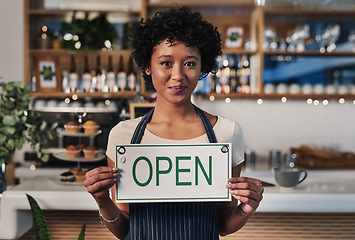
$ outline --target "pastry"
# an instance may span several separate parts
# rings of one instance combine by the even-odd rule
[[[84,156],[83,151],[86,146],[85,144],[79,144],[75,146],[79,149],[77,150],[80,150],[80,155],[79,153],[80,157]]]
[[[65,157],[70,158],[75,158],[79,157],[80,153],[80,151],[77,147],[73,145],[70,145],[66,147],[65,150]]]
[[[81,128],[80,127],[79,123],[73,121],[66,123],[64,126],[66,132],[71,133],[79,133]]]
[[[96,158],[97,156],[98,151],[97,147],[93,146],[90,146],[86,147],[83,149],[85,159],[86,158]]]
[[[72,169],[71,167],[69,171],[75,175],[75,174],[81,170],[82,169],[80,169],[77,167],[72,167]]]
[[[80,170],[75,176],[76,181],[79,182],[84,182],[86,178],[86,171],[82,170]]]
[[[65,172],[64,171],[61,175],[60,173],[60,181],[65,182],[73,182],[75,180],[75,176],[74,173],[73,173],[69,171]]]
[[[92,133],[96,133],[98,131],[99,125],[95,122],[90,120],[88,121],[87,121],[83,124],[84,132],[89,134]]]

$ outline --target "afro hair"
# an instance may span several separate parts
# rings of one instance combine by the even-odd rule
[[[204,76],[211,72],[215,71],[217,67],[216,59],[221,53],[221,42],[220,35],[216,28],[206,21],[202,20],[201,14],[197,12],[193,12],[187,7],[183,7],[181,8],[172,8],[166,11],[157,12],[151,19],[147,19],[144,23],[143,19],[133,27],[131,36],[133,50],[132,55],[136,63],[141,70],[144,79],[147,85],[152,81],[151,76],[146,74],[145,70],[150,67],[151,56],[153,52],[154,47],[158,45],[166,39],[171,43],[175,41],[179,41],[184,42],[187,47],[197,47],[201,55],[201,76]]]

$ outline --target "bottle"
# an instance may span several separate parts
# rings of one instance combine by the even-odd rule
[[[36,75],[34,70],[33,70],[31,75],[30,84],[30,91],[32,92],[36,92]]]
[[[130,57],[128,66],[127,77],[127,86],[130,91],[134,91],[135,89],[136,82],[136,78],[137,74],[136,73],[134,64],[133,59],[134,58]]]
[[[91,91],[92,77],[92,76],[89,69],[88,57],[89,56],[85,55],[84,60],[84,66],[82,79],[82,83],[83,91],[85,92],[89,92]]]
[[[105,84],[105,74],[102,72],[104,72],[102,68],[100,56],[98,54],[97,58],[96,67],[96,75],[95,73],[96,77],[96,88],[95,86],[96,91],[101,92],[105,91],[104,90]]]
[[[226,55],[223,55],[222,60],[222,64],[220,70],[220,74],[221,74],[219,79],[221,87],[221,92],[224,93],[230,93],[230,87],[229,83],[230,77],[230,73],[229,62]]]
[[[76,92],[78,89],[78,76],[76,68],[75,58],[73,54],[71,57],[70,63],[69,78],[69,86],[70,92]]]
[[[249,77],[250,75],[249,60],[248,60],[246,55],[242,55],[241,62],[240,61],[239,75],[238,73],[239,77],[241,86],[241,92],[249,94],[250,92]]]
[[[231,92],[240,92],[240,86],[239,77],[237,73],[238,71],[238,69],[236,65],[236,56],[234,55],[232,55],[232,57],[230,61],[231,68],[230,69],[230,78],[229,83],[230,81]]]
[[[118,88],[120,91],[124,91],[126,88],[126,84],[127,76],[125,71],[124,70],[124,60],[122,55],[120,55],[119,60],[119,62],[117,74]]]
[[[108,67],[107,80],[108,91],[113,92],[117,92],[117,88],[115,78],[115,74],[113,68],[112,57],[113,56],[109,55],[108,63]]]
[[[220,84],[220,79],[222,75],[221,68],[222,70],[222,59],[220,55],[218,58],[217,56],[217,71],[215,75],[215,92],[218,94],[220,94],[222,90],[221,83]]]

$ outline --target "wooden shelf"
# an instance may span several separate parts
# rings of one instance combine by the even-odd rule
[[[288,99],[300,99],[298,100],[313,99],[321,100],[328,99],[340,99],[342,98],[346,100],[355,100],[355,94],[263,94],[265,93],[257,94],[233,93],[227,94],[218,94],[214,93],[202,94],[197,94],[205,98],[215,97],[213,98],[217,99],[223,99],[227,98],[236,99],[260,99],[258,98],[265,99],[278,99],[278,100],[284,97]]]
[[[345,14],[355,14],[355,9],[348,9],[350,10],[342,9],[310,9],[290,8],[267,8],[267,6],[264,10],[265,14],[283,14],[281,15],[290,14],[295,14],[300,15],[304,14],[315,15],[320,15]]]
[[[122,9],[123,10],[55,10],[37,9],[29,9],[29,15],[63,15],[70,14],[74,12],[94,13],[104,14],[115,13],[137,14],[138,15],[142,12],[138,11],[130,10],[127,11]]]
[[[82,93],[68,93],[60,92],[56,93],[36,92],[31,92],[30,95],[35,98],[52,99],[56,99],[73,98],[74,95],[76,95],[78,99],[90,98],[97,99],[107,98],[108,99],[133,98],[132,97],[136,94],[141,94],[141,93],[134,91],[123,91],[119,92],[112,92],[114,93],[108,92],[102,92]]]
[[[79,55],[88,54],[92,55],[103,54],[120,54],[125,53],[129,54],[133,51],[131,49],[111,50],[78,50],[60,49],[30,49],[30,51],[29,51],[31,55],[41,55],[46,54],[46,55],[50,54],[57,55]]]
[[[273,51],[267,50],[269,51],[264,51],[264,54],[267,55],[284,55],[309,56],[320,56],[324,57],[329,56],[355,56],[355,52],[346,51],[342,51],[326,52],[322,53],[319,51],[314,50],[310,51],[295,52],[285,51]]]
[[[177,2],[149,2],[148,0],[147,6],[150,7],[166,7],[179,6],[198,7],[219,7],[223,6],[240,7],[249,7],[251,8],[256,6],[253,2],[225,2],[221,1],[207,2],[203,1],[199,2],[191,2],[187,1]]]
[[[222,50],[223,54],[244,54],[251,55],[256,54],[256,51],[248,50],[241,49],[229,48],[223,48]]]

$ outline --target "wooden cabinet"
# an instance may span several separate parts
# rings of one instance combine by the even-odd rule
[[[64,49],[55,45],[54,41],[49,41],[46,39],[41,38],[41,28],[48,23],[60,25],[63,22],[70,22],[74,13],[78,15],[89,15],[89,18],[101,14],[106,14],[108,19],[112,16],[122,15],[121,18],[128,19],[127,21],[137,21],[141,15],[141,11],[133,10],[113,10],[107,11],[99,10],[47,10],[43,8],[43,1],[35,1],[25,0],[25,72],[24,81],[26,85],[30,85],[32,76],[38,76],[37,64],[39,60],[52,60],[59,66],[57,75],[60,80],[60,85],[63,77],[63,70],[69,71],[71,57],[74,56],[76,64],[77,73],[82,73],[84,66],[84,58],[87,56],[89,60],[89,67],[90,71],[95,69],[98,55],[100,57],[101,63],[107,70],[109,56],[112,58],[113,66],[116,71],[118,67],[119,57],[123,56],[125,70],[127,70],[131,49],[122,49],[86,50],[72,50]],[[132,98],[137,92],[148,97],[150,93],[146,92],[145,85],[142,78],[139,85],[141,87],[136,91],[127,90],[114,92],[73,92],[69,93],[63,92],[60,86],[57,87],[53,89],[49,88],[48,90],[37,91],[30,93],[36,98],[62,98],[71,97],[75,94],[78,98]],[[137,74],[140,74],[137,68]]]
[[[207,97],[226,98],[279,98],[283,96],[296,99],[319,98],[344,98],[353,99],[355,95],[350,93],[342,94],[281,94],[264,94],[263,86],[267,81],[267,76],[263,76],[267,69],[266,62],[273,57],[288,57],[292,58],[309,57],[316,57],[327,59],[350,59],[349,61],[355,61],[355,53],[348,50],[344,51],[322,52],[316,49],[300,51],[275,50],[265,49],[263,40],[265,29],[272,28],[278,36],[285,36],[296,27],[308,21],[322,21],[328,23],[333,23],[339,21],[346,21],[355,22],[355,10],[313,10],[289,8],[271,8],[267,6],[257,6],[254,1],[209,1],[205,2],[195,1],[179,1],[178,6],[187,6],[202,13],[204,18],[216,26],[221,33],[223,43],[226,38],[226,28],[240,25],[244,31],[244,38],[250,40],[250,49],[245,51],[244,46],[237,48],[228,48],[223,45],[223,53],[241,55],[247,55],[250,60],[250,94],[239,93],[221,94],[211,93],[203,95]],[[99,54],[102,58],[103,63],[105,66],[109,55],[113,56],[114,64],[117,64],[119,54],[123,55],[127,64],[131,50],[89,51],[79,51],[59,49],[41,49],[36,46],[36,30],[46,20],[66,20],[71,17],[74,11],[62,10],[46,10],[26,0],[25,19],[25,37],[26,41],[25,54],[25,84],[29,84],[32,72],[34,59],[41,56],[58,56],[60,67],[69,68],[70,55],[75,55],[81,69],[84,56],[89,55],[92,59]],[[135,20],[152,16],[158,10],[176,6],[178,4],[167,1],[157,1],[141,0],[141,7],[140,11],[119,10],[115,11],[81,11],[88,14],[98,13],[117,14],[124,14]],[[131,98],[137,91],[124,91],[116,93],[112,92],[77,93],[77,97],[108,98]],[[68,97],[73,94],[58,91],[54,93],[32,93],[36,98],[59,98]],[[148,98],[150,92],[146,91],[144,83],[142,79],[139,93]],[[309,39],[314,39],[314,35],[310,35]]]

